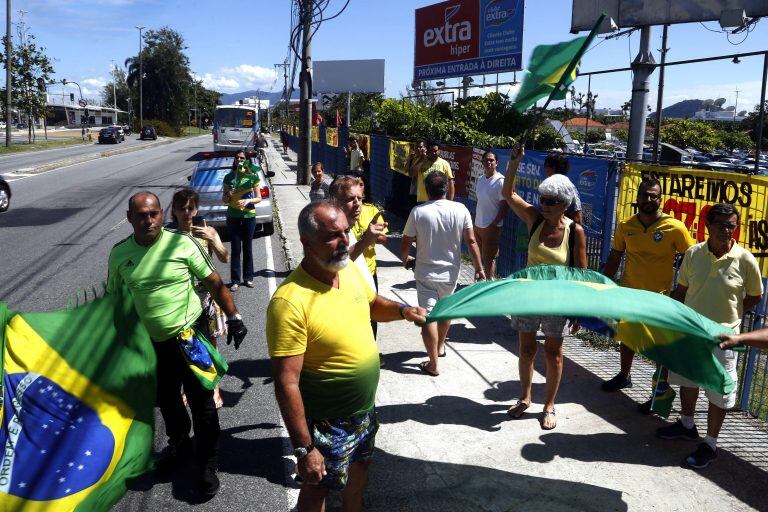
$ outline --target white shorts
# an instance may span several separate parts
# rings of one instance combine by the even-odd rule
[[[519,332],[537,332],[541,330],[545,337],[564,337],[564,330],[567,323],[567,318],[560,316],[547,316],[542,315],[538,316],[528,316],[512,317],[512,326]]]
[[[416,284],[418,301],[419,306],[425,308],[429,314],[437,301],[454,293],[457,283],[455,282],[445,282],[423,281],[416,280]]]
[[[737,354],[731,350],[722,350],[716,347],[713,353],[720,362],[731,377],[734,382],[738,382],[737,369]],[[726,395],[721,394],[707,389],[705,389],[706,395],[709,402],[723,409],[727,410],[732,408],[736,405],[737,395],[736,387],[732,392]],[[685,387],[696,388],[701,386],[671,371],[670,370],[668,383]]]

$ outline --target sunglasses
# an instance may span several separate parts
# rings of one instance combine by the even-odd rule
[[[555,206],[563,203],[565,202],[555,198],[541,197],[540,196],[540,201],[539,201],[541,205],[551,206]]]

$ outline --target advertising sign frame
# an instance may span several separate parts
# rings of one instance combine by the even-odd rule
[[[525,0],[451,0],[415,9],[414,68],[414,80],[426,80],[517,71],[522,70],[523,33]]]

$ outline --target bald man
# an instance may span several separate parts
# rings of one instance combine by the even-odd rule
[[[200,302],[193,285],[194,279],[200,280],[228,317],[228,344],[234,339],[236,350],[248,333],[234,305],[231,294],[216,271],[208,253],[191,234],[163,228],[163,210],[156,195],[150,192],[139,192],[129,199],[127,218],[133,229],[134,233],[114,246],[109,257],[108,293],[130,293],[138,315],[151,337],[157,358],[157,401],[163,417],[168,437],[167,463],[179,463],[191,450],[190,429],[194,425],[200,475],[199,492],[210,498],[218,492],[217,461],[220,428],[212,390],[205,389],[190,368],[180,349],[181,337],[188,341],[191,332],[196,334],[196,326],[202,314]],[[191,423],[182,399],[181,391],[182,384],[192,412]]]

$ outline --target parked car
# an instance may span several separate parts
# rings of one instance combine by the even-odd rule
[[[122,125],[123,131],[125,135],[131,135],[132,133],[132,131],[130,125]]]
[[[145,140],[149,139],[153,140],[157,140],[157,133],[155,127],[151,126],[146,126],[141,129],[140,140]]]
[[[608,150],[602,149],[588,149],[585,156],[590,156],[606,158],[614,158],[614,153]]]
[[[226,217],[227,205],[222,202],[223,186],[223,179],[231,170],[234,160],[233,156],[218,156],[214,153],[212,157],[201,160],[195,167],[193,174],[189,177],[190,187],[200,195],[199,210],[199,215],[203,217],[208,225],[221,229],[226,226]],[[266,178],[274,176],[274,172],[265,173],[260,167],[258,172],[261,184],[261,193],[262,201],[256,204],[256,230],[254,234],[254,238],[270,236],[274,233],[271,184]]]
[[[120,125],[113,125],[109,128],[114,128],[118,133],[121,142],[125,142],[125,133],[122,126]]]
[[[98,144],[105,143],[113,143],[117,144],[121,142],[121,137],[116,128],[106,127],[108,128],[103,128],[99,131],[98,140]]]
[[[7,181],[0,175],[0,213],[8,210],[10,205],[11,194],[11,190],[9,185]]]

